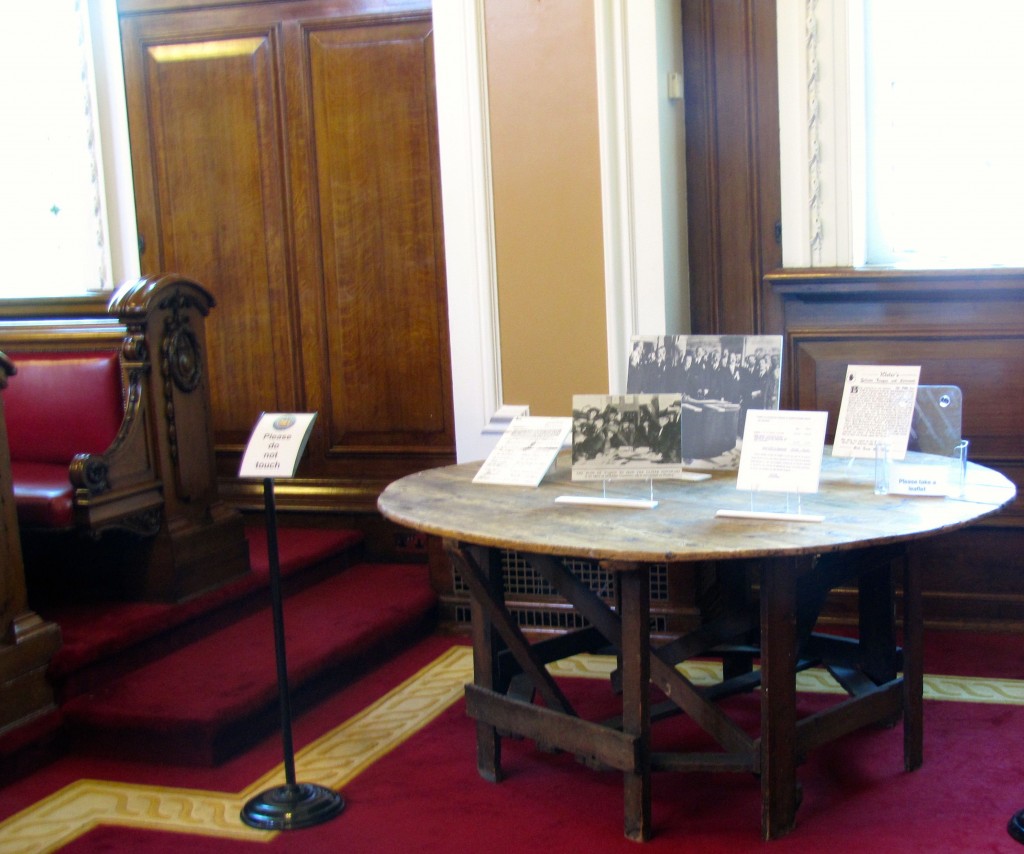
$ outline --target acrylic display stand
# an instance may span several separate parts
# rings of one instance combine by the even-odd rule
[[[650,499],[634,499],[619,497],[609,497],[607,493],[608,483],[607,479],[602,481],[602,496],[576,495],[563,495],[555,498],[555,503],[579,505],[600,506],[641,509],[652,509],[658,506],[658,502],[654,497],[654,479],[648,481]],[[710,479],[711,475],[707,473],[683,471],[663,480],[670,482],[677,480],[695,482]]]
[[[637,499],[609,497],[607,493],[607,480],[603,480],[602,485],[602,496],[562,495],[555,498],[555,503],[578,505],[599,506],[640,509],[652,509],[658,506],[658,501],[654,499],[653,480],[648,480],[650,499]]]
[[[750,510],[720,509],[715,514],[716,518],[731,518],[776,521],[785,521],[819,523],[824,521],[824,515],[803,513],[800,493],[795,494],[796,511],[790,511],[790,507],[793,502],[793,493],[785,493],[786,511],[776,511],[758,510],[755,506],[755,496],[765,494],[758,491],[750,491]]]
[[[241,810],[241,819],[247,825],[258,829],[275,830],[297,829],[322,823],[340,814],[345,806],[345,801],[338,792],[313,783],[296,783],[285,643],[273,478],[265,478],[264,483],[267,538],[280,711],[286,781],[284,785],[267,790],[249,800]]]

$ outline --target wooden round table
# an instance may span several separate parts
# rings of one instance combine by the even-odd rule
[[[748,510],[752,505],[750,493],[736,490],[736,472],[715,472],[709,480],[695,482],[653,481],[653,494],[659,505],[651,511],[554,503],[559,495],[647,498],[650,494],[650,482],[625,481],[593,482],[572,482],[568,458],[562,454],[538,488],[473,484],[479,462],[422,471],[390,484],[380,497],[378,507],[388,519],[417,530],[480,545],[601,560],[668,562],[820,553],[910,540],[960,528],[1000,509],[1016,495],[1014,485],[998,472],[969,462],[965,499],[874,494],[874,461],[838,459],[825,454],[818,493],[799,497],[803,513],[825,515],[822,523],[716,519],[717,509]],[[787,495],[766,493],[753,498],[755,510],[787,510]],[[908,453],[906,463],[937,461],[934,456]],[[789,510],[796,511],[797,496],[789,497]]]
[[[475,684],[467,686],[467,711],[477,722],[477,760],[481,776],[496,781],[501,778],[500,748],[502,733],[515,733],[624,772],[626,836],[640,841],[650,837],[650,771],[663,769],[748,771],[761,775],[763,835],[768,840],[792,829],[800,797],[795,768],[807,751],[869,723],[904,718],[904,766],[911,771],[922,762],[922,688],[920,567],[908,542],[961,528],[1004,507],[1016,494],[1014,485],[1000,473],[969,462],[964,490],[956,498],[874,494],[874,460],[836,459],[825,453],[818,493],[800,496],[738,492],[735,472],[717,472],[704,482],[573,482],[567,455],[561,455],[538,488],[473,484],[479,462],[414,473],[389,485],[377,503],[383,515],[394,522],[439,537],[471,593]],[[688,563],[708,561],[753,566],[758,602],[753,613],[710,622],[688,635],[656,648],[650,638],[649,567],[657,563],[684,572]],[[530,643],[505,606],[500,552],[517,551],[590,623],[583,631]],[[622,717],[611,726],[580,719],[546,668],[549,662],[611,644],[619,659],[616,686],[622,693]],[[798,635],[799,612],[808,586],[825,590],[840,574],[858,583],[860,622],[858,639]],[[650,682],[717,740],[722,752],[651,754]],[[676,665],[695,655],[712,654],[753,629],[760,668],[727,673],[715,689],[696,688]],[[797,720],[795,672],[820,661],[830,668],[851,697],[824,712]],[[761,731],[753,738],[726,717],[715,701],[756,687],[761,691]],[[589,589],[561,558],[593,559],[613,573],[617,583],[611,602]],[[655,499],[657,506],[647,509],[557,503],[559,496]],[[805,518],[782,520],[719,518],[717,510],[800,513]],[[902,568],[902,648],[896,643],[894,572]],[[906,464],[951,466],[945,459],[908,453]],[[543,697],[543,706],[532,702],[534,691]]]

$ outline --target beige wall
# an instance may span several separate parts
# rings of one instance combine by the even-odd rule
[[[593,0],[488,0],[486,7],[487,58],[503,392],[505,404],[528,404],[533,415],[570,415],[573,393],[607,393],[608,387],[594,21]]]

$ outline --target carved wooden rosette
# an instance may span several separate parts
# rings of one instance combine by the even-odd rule
[[[160,308],[170,311],[164,322],[161,365],[165,411],[168,427],[169,450],[172,458],[177,462],[179,454],[178,436],[174,400],[176,391],[188,395],[198,390],[203,379],[203,361],[199,338],[190,325],[189,310],[199,310],[204,317],[209,308],[199,305],[194,298],[177,291],[160,303]]]

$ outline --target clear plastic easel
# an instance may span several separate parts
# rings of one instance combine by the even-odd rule
[[[639,509],[652,509],[658,506],[658,502],[654,497],[653,479],[647,479],[649,495],[647,499],[621,497],[613,497],[608,495],[608,482],[605,478],[602,482],[602,496],[582,495],[563,495],[555,497],[555,503],[578,505],[599,506]]]
[[[649,496],[647,499],[608,496],[608,479],[602,479],[602,495],[563,495],[555,498],[556,503],[579,505],[600,506],[641,509],[652,509],[658,506],[658,502],[654,496],[654,478],[646,478]],[[671,482],[675,481],[696,482],[710,479],[711,475],[707,473],[682,470],[673,473],[671,477],[657,478],[662,481]],[[637,482],[643,479],[621,478],[633,482]]]
[[[824,521],[824,515],[804,512],[802,501],[802,493],[789,491],[779,492],[757,488],[749,491],[749,509],[744,510],[734,509],[719,509],[715,514],[717,518],[734,518],[776,521],[786,521],[819,523]],[[760,506],[767,494],[784,497],[784,510],[767,510]]]

